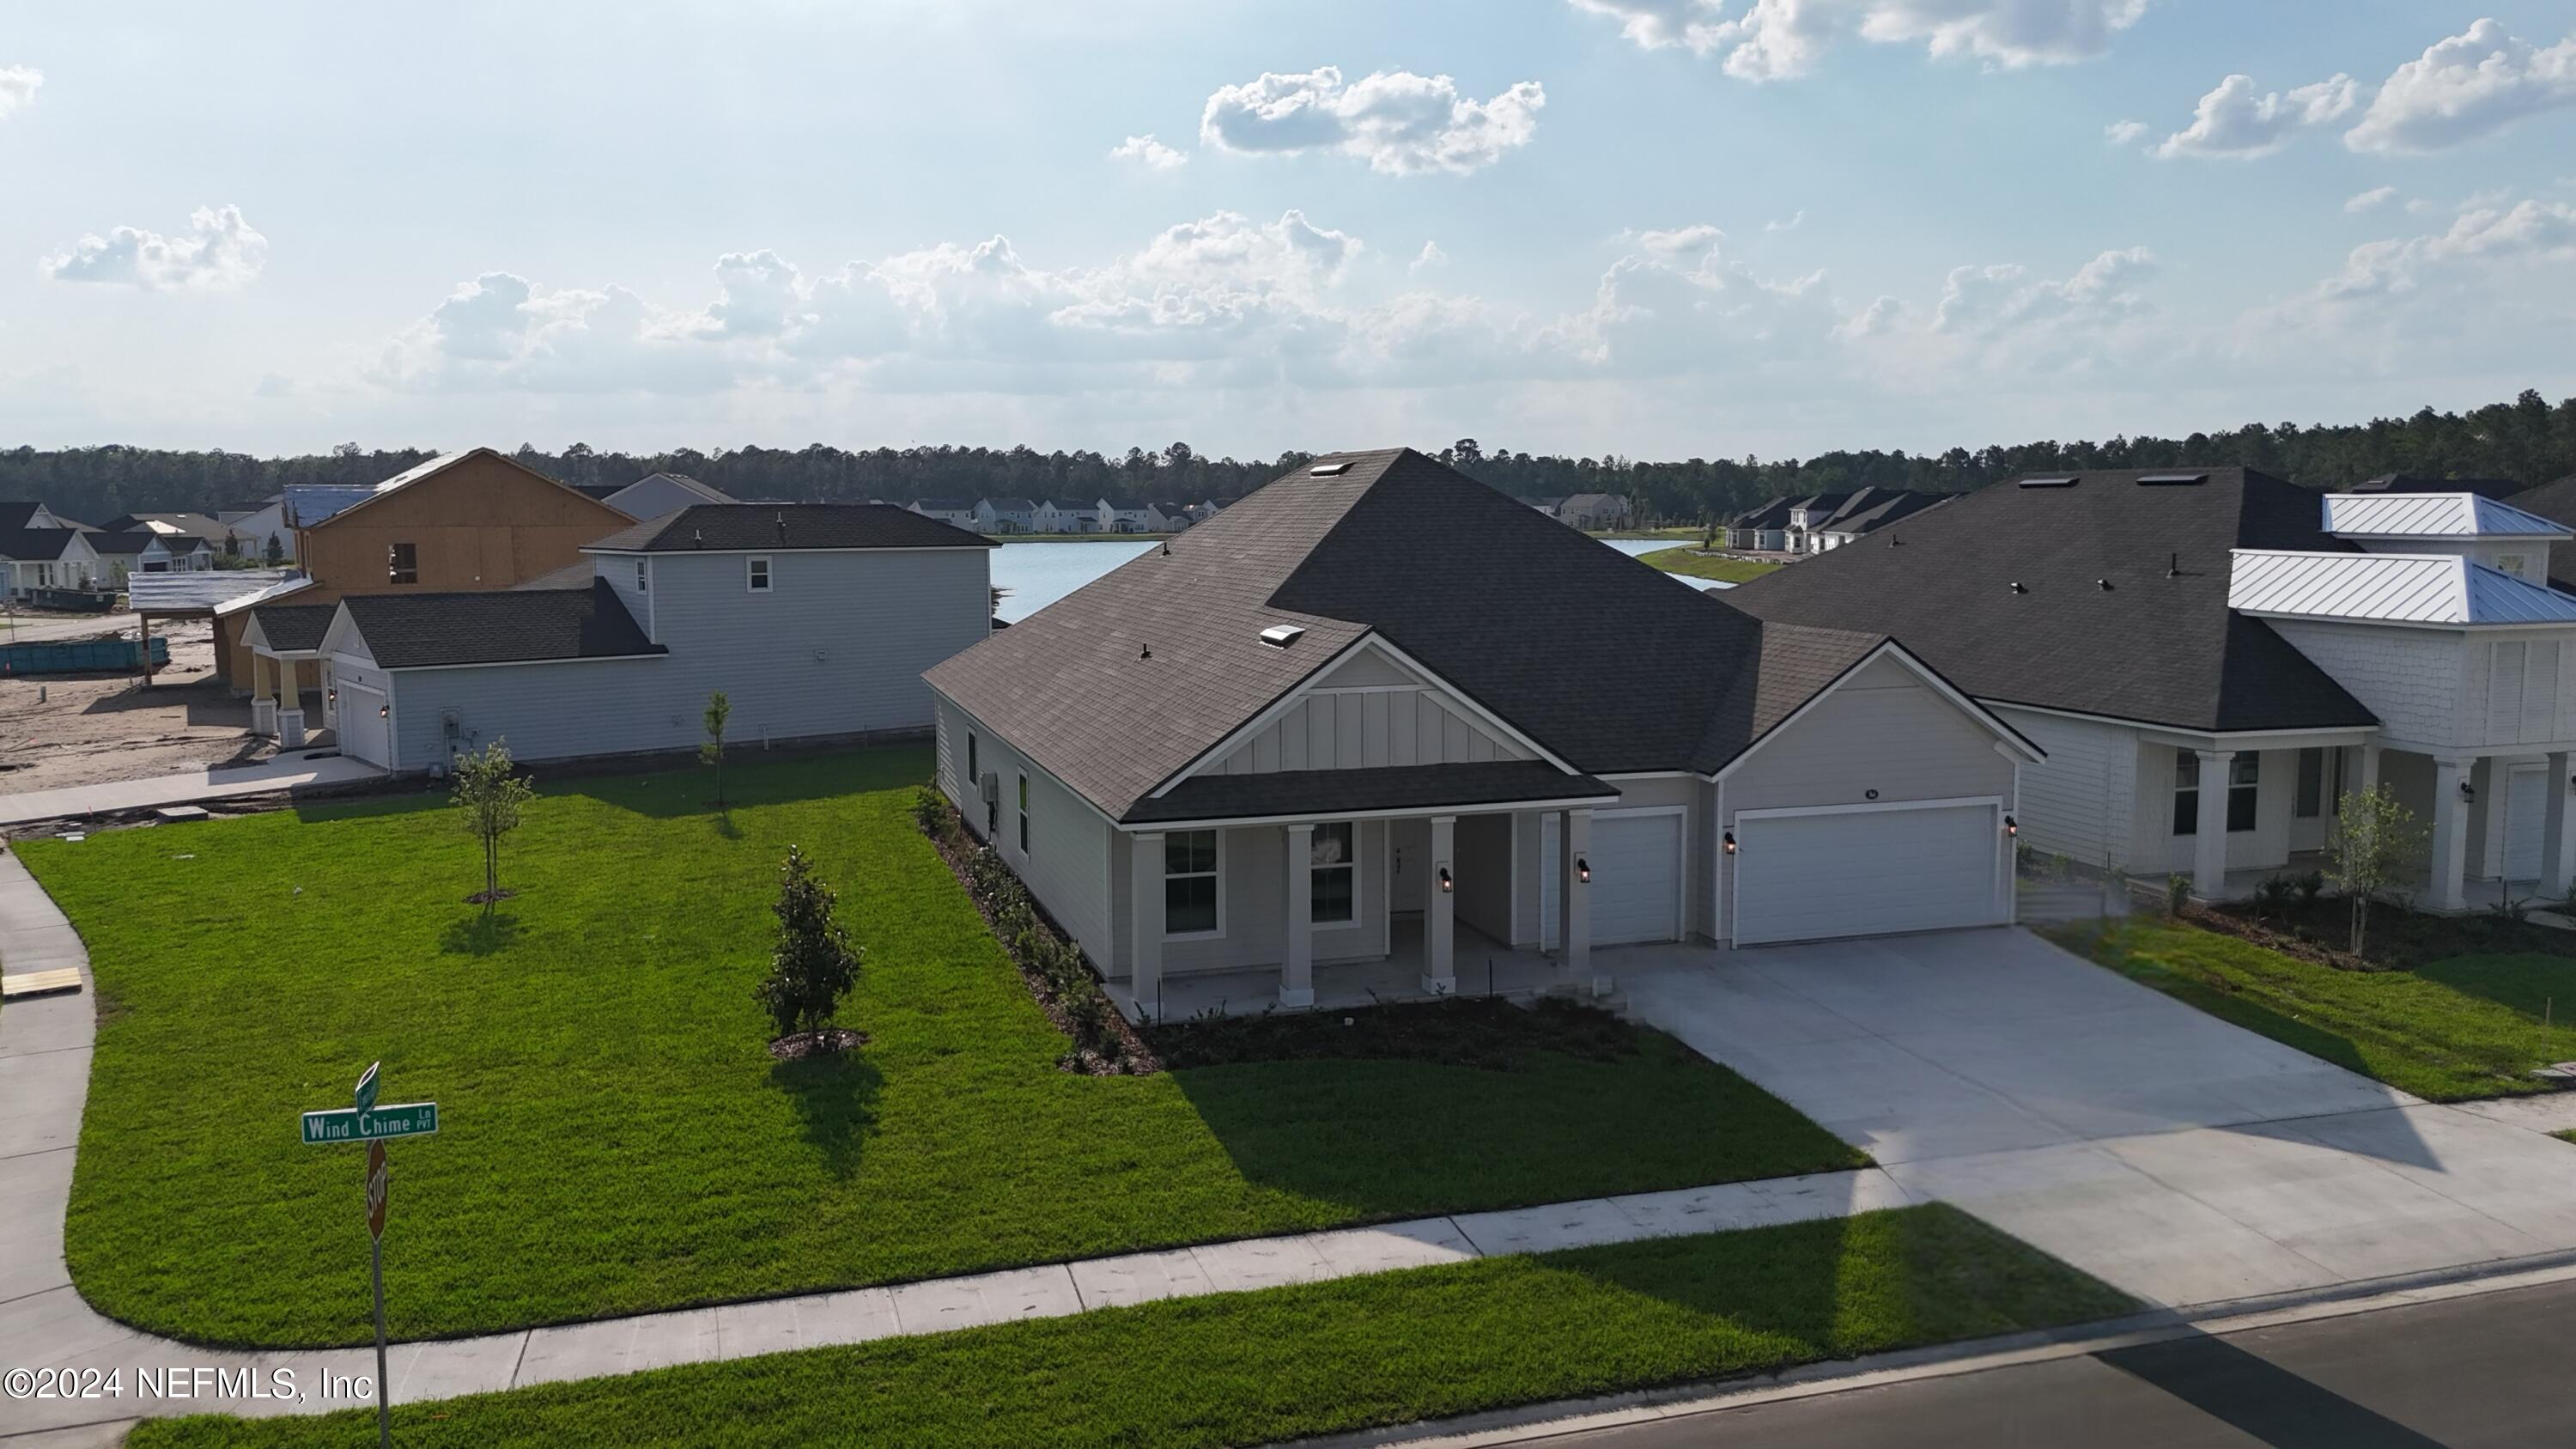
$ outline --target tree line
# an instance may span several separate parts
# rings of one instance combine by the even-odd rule
[[[2516,398],[2457,413],[2433,410],[2356,424],[2249,424],[2231,431],[2070,442],[2046,440],[1926,453],[1835,450],[1807,458],[1657,461],[1534,454],[1458,438],[1436,455],[1490,485],[1520,498],[1619,492],[1647,519],[1692,524],[1724,518],[1774,498],[1874,486],[1960,492],[2029,470],[2244,464],[2325,489],[2396,471],[2432,478],[2505,478],[2532,487],[2576,472],[2576,396],[2551,404],[2533,389]],[[687,449],[638,454],[573,446],[552,454],[522,444],[517,459],[567,483],[621,485],[654,472],[680,472],[743,499],[801,501],[1027,498],[1137,505],[1235,499],[1314,456],[1292,451],[1271,459],[1210,458],[1181,443],[1124,453],[947,446],[847,449],[817,443],[798,448]],[[0,498],[40,500],[75,519],[93,521],[135,511],[212,511],[256,505],[291,484],[377,482],[433,457],[431,449],[369,449],[348,442],[325,454],[267,458],[225,451],[147,449],[121,445],[0,451]]]

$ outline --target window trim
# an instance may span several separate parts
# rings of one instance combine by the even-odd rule
[[[1349,852],[1344,861],[1329,865],[1315,865],[1312,858],[1312,833],[1309,837],[1309,914],[1308,925],[1310,929],[1351,929],[1360,925],[1363,912],[1360,890],[1359,858],[1361,851],[1362,833],[1356,820],[1314,821],[1314,831],[1318,833],[1328,828],[1339,827],[1349,832]],[[1349,872],[1349,913],[1346,917],[1327,919],[1317,917],[1315,913],[1319,897],[1314,889],[1315,878],[1320,872],[1337,870]]]
[[[640,558],[636,562],[636,589],[638,593],[646,593],[650,592],[649,577],[649,560]]]
[[[388,543],[388,585],[418,584],[419,579],[417,544],[408,540]],[[403,561],[407,552],[408,564]]]
[[[1017,773],[1017,813],[1018,831],[1017,835],[1019,852],[1024,860],[1031,855],[1030,802],[1029,776],[1024,769]]]
[[[746,592],[751,594],[774,593],[774,572],[771,555],[746,555]]]
[[[1194,830],[1173,830],[1164,833],[1163,878],[1165,884],[1163,940],[1169,942],[1223,939],[1227,931],[1225,872],[1227,850],[1226,837],[1229,832],[1220,827]],[[1208,929],[1176,932],[1169,928],[1170,902],[1168,888],[1170,882],[1177,879],[1194,879],[1206,876],[1214,882],[1214,926]],[[1209,834],[1214,840],[1213,866],[1209,871],[1173,873],[1169,868],[1171,842],[1179,836]]]
[[[2527,580],[2529,564],[2528,554],[2521,552],[2501,553],[2495,556],[2494,567],[2499,571],[2517,579]]]
[[[2239,750],[2232,752],[2217,787],[2227,792],[2226,834],[2250,834],[2260,829],[2260,786],[2261,750]],[[2210,787],[2196,749],[2177,747],[2175,768],[2173,837],[2198,837],[2198,793]],[[2248,796],[2247,823],[2241,826],[2235,824],[2238,792],[2243,792]],[[2238,766],[2251,762],[2255,778],[2241,783],[2235,779]],[[2183,783],[2186,759],[2192,774],[2192,784]],[[2184,810],[2184,797],[2191,796],[2191,809]]]
[[[2252,750],[2236,751],[2228,762],[2226,788],[2228,792],[2226,826],[2227,834],[2252,833],[2260,827],[2261,752]],[[2237,804],[2241,791],[2247,803],[2245,824],[2241,827],[2236,824]],[[2253,778],[2241,783],[2234,777],[2241,765],[2250,765]]]

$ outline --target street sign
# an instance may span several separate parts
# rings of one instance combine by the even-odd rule
[[[386,1150],[381,1140],[370,1141],[365,1189],[368,1227],[372,1238],[381,1240],[389,1206],[389,1172]]]
[[[379,1062],[370,1065],[362,1074],[356,1085],[353,1096],[355,1110],[363,1114],[373,1107],[376,1101],[380,1067]]]
[[[309,1112],[302,1114],[303,1140],[309,1145],[324,1145],[435,1133],[438,1129],[437,1105],[433,1102],[380,1106],[365,1110],[337,1109]]]

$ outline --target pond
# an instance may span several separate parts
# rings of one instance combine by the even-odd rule
[[[1093,542],[1030,541],[1006,543],[994,551],[991,575],[993,584],[1004,592],[996,614],[1006,622],[1017,622],[1159,545],[1159,540],[1105,541]],[[1633,556],[1679,545],[1683,541],[1668,539],[1601,539],[1605,545]],[[1703,588],[1726,588],[1732,585],[1674,576],[1677,583]]]

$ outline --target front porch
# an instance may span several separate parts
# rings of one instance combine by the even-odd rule
[[[1554,994],[1589,999],[1610,995],[1616,985],[1604,959],[1596,955],[1594,968],[1578,972],[1555,955],[1507,946],[1469,925],[1453,925],[1454,989],[1433,989],[1424,919],[1410,916],[1390,922],[1390,955],[1374,960],[1316,964],[1310,967],[1312,1002],[1303,1008],[1323,1012],[1462,995],[1524,1000]],[[1104,984],[1113,1002],[1132,1021],[1182,1021],[1209,1015],[1258,1015],[1283,1008],[1283,967],[1262,966],[1228,970],[1164,974],[1153,983],[1154,997],[1137,1001],[1133,977],[1113,979]],[[1659,949],[1705,951],[1713,948],[1667,946]]]

